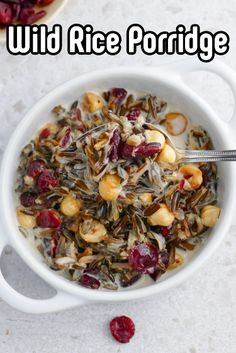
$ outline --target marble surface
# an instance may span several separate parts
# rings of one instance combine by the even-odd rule
[[[184,283],[168,292],[145,301],[117,304],[84,306],[74,310],[54,314],[35,316],[17,312],[0,300],[0,352],[9,353],[61,353],[124,352],[147,353],[151,352],[174,353],[235,353],[236,338],[235,334],[236,304],[235,294],[236,290],[236,226],[232,226],[223,243],[210,260]],[[231,38],[230,51],[222,60],[236,70],[236,33],[235,29],[236,13],[235,0],[222,1],[218,0],[193,1],[171,0],[165,2],[149,0],[99,0],[71,0],[65,10],[56,20],[66,28],[73,23],[91,23],[95,28],[105,31],[115,29],[124,35],[126,28],[132,23],[138,22],[148,29],[158,31],[174,29],[180,23],[187,25],[198,22],[204,30],[216,31],[222,29],[228,32]],[[107,55],[101,57],[91,56],[70,56],[64,51],[56,57],[45,56],[41,57],[32,56],[22,57],[9,56],[4,46],[0,44],[0,111],[1,118],[0,141],[0,152],[2,153],[9,138],[17,123],[37,100],[59,84],[81,73],[101,68],[128,65],[154,66],[177,59],[175,57],[157,56],[146,56],[140,53],[131,57],[127,56],[124,50],[114,58]],[[2,270],[9,283],[20,292],[35,298],[47,298],[53,294],[53,290],[27,268],[11,248],[7,248],[1,262]],[[186,78],[186,82],[210,102],[222,117],[229,118],[233,108],[233,98],[227,86],[223,81],[211,74],[198,73]],[[136,335],[129,345],[118,345],[109,335],[108,326],[109,320],[115,315],[129,315],[134,319],[136,326]]]

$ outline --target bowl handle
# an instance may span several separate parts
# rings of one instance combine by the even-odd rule
[[[65,293],[61,291],[56,293],[54,297],[47,299],[40,300],[36,299],[32,299],[23,295],[19,293],[8,284],[4,277],[0,267],[0,297],[5,301],[11,306],[16,309],[27,313],[40,314],[54,312],[72,308],[86,303],[81,300],[71,295]],[[0,258],[6,245],[8,245],[6,241],[1,236],[0,241]]]
[[[234,108],[232,116],[229,122],[232,127],[236,128],[236,72],[232,68],[220,61],[216,60],[209,63],[204,63],[197,60],[186,59],[169,64],[163,66],[164,69],[168,69],[168,72],[172,71],[172,72],[181,76],[185,73],[196,71],[209,71],[214,73],[223,79],[230,87],[232,91],[234,98]]]

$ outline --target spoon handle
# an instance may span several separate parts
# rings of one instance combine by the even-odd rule
[[[179,163],[186,162],[209,162],[228,161],[236,161],[236,150],[217,151],[213,150],[178,150],[178,157],[179,155],[178,161]]]

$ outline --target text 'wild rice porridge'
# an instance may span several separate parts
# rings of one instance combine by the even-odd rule
[[[54,121],[45,125],[22,151],[19,164],[16,190],[18,199],[17,216],[21,232],[37,246],[49,267],[84,286],[95,289],[104,288],[113,290],[138,284],[141,278],[151,278],[154,282],[167,271],[182,265],[185,253],[194,249],[201,241],[206,230],[216,224],[221,209],[217,206],[217,173],[215,163],[205,163],[181,165],[175,164],[176,155],[174,149],[169,145],[161,132],[150,128],[146,123],[151,123],[167,131],[172,137],[177,146],[192,149],[212,149],[211,141],[204,128],[192,126],[188,118],[180,112],[176,112],[164,100],[149,94],[139,94],[120,88],[113,88],[102,93],[88,92],[78,101],[74,102],[69,110],[59,105],[53,109]],[[104,127],[81,138],[78,138],[90,129],[105,124]]]

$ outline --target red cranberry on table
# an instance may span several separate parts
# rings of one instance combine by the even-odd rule
[[[123,343],[128,343],[135,333],[135,326],[133,322],[129,317],[125,316],[119,316],[121,317],[116,317],[111,320],[110,325],[110,330],[112,335],[118,342]]]

